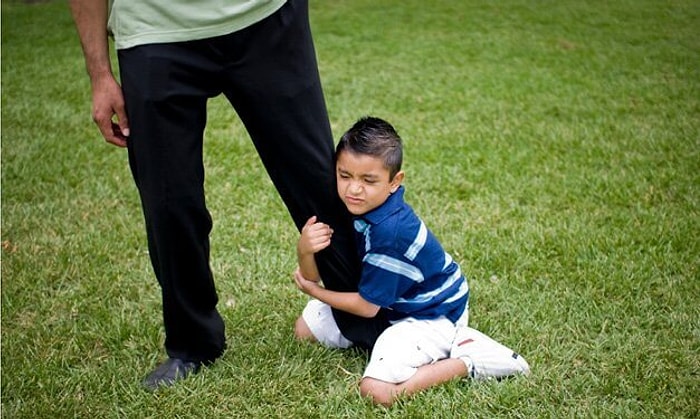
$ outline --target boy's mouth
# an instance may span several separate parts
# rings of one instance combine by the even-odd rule
[[[362,203],[364,201],[360,198],[350,196],[346,196],[346,202],[349,204],[358,205]]]

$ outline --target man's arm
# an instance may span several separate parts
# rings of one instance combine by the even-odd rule
[[[93,106],[92,111],[92,117],[106,141],[121,147],[125,147],[129,131],[122,91],[112,72],[109,54],[109,48],[107,32],[107,0],[70,0],[71,9],[78,33],[85,58],[86,67],[91,82]],[[117,119],[115,124],[112,119],[115,114]]]
[[[366,300],[357,292],[339,292],[328,290],[322,287],[316,281],[306,280],[298,269],[294,274],[297,287],[306,294],[335,308],[361,317],[370,318],[374,317],[380,309],[380,307]]]

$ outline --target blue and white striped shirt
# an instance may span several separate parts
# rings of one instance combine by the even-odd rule
[[[422,319],[431,319],[445,316],[455,323],[468,306],[469,288],[460,268],[444,250],[438,241],[403,198],[404,190],[403,185],[379,207],[354,219],[359,254],[362,260],[362,275],[359,287],[359,294],[369,302],[388,309],[389,320],[397,320],[407,317]]]

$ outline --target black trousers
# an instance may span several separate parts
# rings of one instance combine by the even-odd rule
[[[307,0],[291,0],[276,13],[249,28],[224,36],[197,41],[139,46],[117,52],[131,133],[128,142],[129,163],[141,198],[151,261],[162,291],[163,311],[166,336],[165,347],[169,356],[196,361],[213,361],[225,348],[224,323],[216,308],[217,295],[209,262],[209,236],[212,220],[205,204],[202,152],[207,99],[224,93],[243,122],[268,173],[299,229],[312,214],[334,227],[333,245],[316,255],[320,272],[327,288],[339,291],[356,291],[359,278],[359,268],[350,218],[336,194],[333,153],[333,140],[321,86],[309,24]],[[383,317],[365,319],[336,311],[336,319],[344,335],[359,346],[369,348],[387,325]]]

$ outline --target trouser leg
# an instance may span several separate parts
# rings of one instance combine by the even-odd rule
[[[144,214],[151,262],[162,291],[163,316],[166,336],[165,347],[170,357],[194,361],[212,361],[222,353],[225,347],[224,324],[216,308],[217,296],[209,263],[209,234],[213,223],[205,204],[203,184],[202,141],[206,117],[206,100],[213,92],[195,82],[202,77],[188,62],[188,58],[178,45],[163,44],[138,47],[119,52],[122,83],[129,118],[131,134],[128,141],[129,162],[140,196]]]
[[[259,23],[230,36],[217,38],[214,48],[224,54],[228,51],[236,51],[225,75],[228,87],[223,91],[241,118],[252,139],[266,169],[298,228],[302,227],[310,216],[315,215],[334,228],[332,245],[315,255],[326,288],[338,291],[357,291],[360,263],[354,241],[354,234],[349,214],[338,197],[335,182],[334,145],[321,85],[308,18],[308,5],[306,0],[290,0],[281,10]],[[370,347],[387,325],[383,315],[373,319],[365,319],[344,312],[334,311],[337,323],[345,336],[360,346]]]

